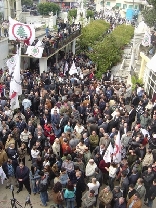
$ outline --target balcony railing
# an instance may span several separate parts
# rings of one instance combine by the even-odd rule
[[[44,45],[44,49],[43,52],[42,57],[48,58],[52,56],[56,53],[61,49],[62,49],[67,45],[73,41],[73,40],[81,35],[81,30],[77,30],[75,31],[69,35],[65,36],[64,38],[62,37],[60,38],[59,36],[55,36],[55,37],[50,39],[47,44]],[[15,54],[16,54],[16,50],[17,48],[13,41],[11,47],[10,45],[9,53],[10,55]],[[27,46],[23,46],[21,49],[21,56],[30,57],[26,54],[27,48]]]

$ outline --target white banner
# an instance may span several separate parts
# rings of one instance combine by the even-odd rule
[[[121,161],[121,142],[120,137],[120,133],[118,130],[118,135],[116,136],[114,148],[113,161],[116,163],[120,163]]]
[[[13,56],[9,59],[8,59],[6,63],[9,70],[9,75],[11,75],[14,71],[15,65],[16,67],[17,57],[18,55],[17,54]]]
[[[70,69],[69,72],[70,75],[77,74],[78,74],[78,72],[75,65],[74,60]]]
[[[146,31],[144,35],[144,37],[142,41],[142,45],[145,47],[150,46],[151,42],[151,35]]]
[[[44,48],[40,47],[32,46],[28,46],[27,49],[26,54],[28,54],[28,56],[32,56],[36,58],[41,58],[43,53]]]
[[[30,24],[24,24],[19,22],[15,20],[10,17],[9,18],[9,40],[24,40],[28,39],[30,44],[32,44],[34,42],[35,38],[35,32],[34,25]]]
[[[103,157],[103,161],[104,159],[106,163],[111,162],[111,158],[112,160],[111,156],[114,152],[114,150],[111,143],[110,143],[106,151],[104,156]]]

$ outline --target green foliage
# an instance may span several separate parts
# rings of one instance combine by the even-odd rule
[[[77,9],[72,9],[68,11],[68,18],[74,18],[72,17],[76,18],[77,16]]]
[[[92,47],[93,48],[93,52],[88,54],[88,55],[93,61],[97,65],[98,69],[97,76],[98,78],[102,76],[101,75],[119,62],[121,61],[122,57],[123,50],[122,49],[125,45],[129,43],[134,33],[134,29],[132,26],[128,25],[118,25],[112,33],[104,38],[102,42],[98,42],[97,44]]]
[[[92,18],[94,17],[94,11],[90,10],[87,10],[86,18],[88,19],[89,17]]]
[[[38,4],[38,9],[41,15],[49,15],[50,11],[51,13],[52,11],[55,16],[56,12],[59,13],[60,9],[59,5],[56,4],[51,2],[45,2],[47,3],[42,3]]]
[[[139,75],[135,74],[131,77],[132,87],[133,92],[136,88],[136,85],[139,84],[139,85],[143,85],[143,80],[138,78],[138,76]]]
[[[33,5],[33,1],[31,0],[21,0],[21,4],[27,6],[32,6]]]
[[[87,51],[89,46],[90,47],[92,48],[95,45],[96,41],[101,41],[102,36],[109,28],[109,24],[103,20],[96,20],[94,21],[93,21],[88,25],[86,27],[82,28],[81,32],[81,36],[79,40],[79,45],[81,50],[83,51]]]
[[[153,27],[155,25],[156,21],[156,7],[148,8],[146,7],[142,12],[142,14],[144,18],[145,23],[150,27]],[[156,0],[155,3],[156,5]]]

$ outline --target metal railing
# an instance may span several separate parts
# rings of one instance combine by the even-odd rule
[[[63,37],[61,38],[57,36],[53,37],[55,38],[51,40],[49,40],[49,44],[47,45],[45,44],[43,52],[42,57],[49,57],[56,53],[59,50],[63,48],[70,43],[76,38],[80,36],[81,34],[81,30],[77,30],[75,31],[69,35],[67,35],[67,36],[63,38]],[[10,55],[15,54],[16,54],[16,50],[17,48],[13,41],[11,47],[10,45],[9,53]],[[27,49],[27,46],[23,46],[21,49],[21,56],[27,56],[27,57],[29,56],[25,54]]]

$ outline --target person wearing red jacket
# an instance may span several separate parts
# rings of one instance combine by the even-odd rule
[[[50,138],[50,141],[49,141],[51,145],[55,142],[54,141],[56,138],[51,125],[48,121],[47,124],[44,125],[44,134],[45,136]]]
[[[99,168],[103,174],[103,180],[104,184],[108,185],[106,184],[108,184],[108,179],[109,173],[106,168],[109,168],[110,164],[111,163],[106,163],[105,160],[101,160],[99,164]]]

